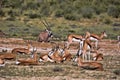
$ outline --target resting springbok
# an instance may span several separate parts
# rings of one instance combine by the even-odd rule
[[[97,53],[99,52],[95,50],[92,56],[93,56],[93,60],[95,61],[99,61],[103,60],[103,54],[101,53]]]
[[[4,54],[0,54],[0,59],[8,59],[8,60],[12,59],[16,59],[16,57],[17,55],[13,53],[2,53]]]
[[[45,55],[40,56],[40,60],[38,61],[43,62],[41,61],[45,62],[49,61],[50,62],[57,62],[58,63],[63,62],[63,60],[62,55],[59,54],[61,54],[59,50],[59,46],[56,46],[55,48],[51,50],[48,54],[43,54]]]
[[[69,48],[70,44],[73,42],[79,42],[82,46],[82,41],[84,40],[83,36],[79,35],[71,34],[69,36],[68,34],[67,41],[68,39],[67,44],[67,48]]]
[[[26,44],[28,45],[28,48],[15,48],[10,52],[15,53],[19,53],[30,54],[31,50],[30,52],[30,44]]]
[[[99,40],[104,39],[102,38],[107,37],[107,35],[105,31],[103,32],[99,35],[95,34],[92,34],[88,32],[86,32],[86,37],[85,35],[86,40],[88,37],[90,40],[95,42],[95,47],[97,50]]]
[[[22,58],[17,60],[16,63],[18,65],[35,65],[39,64],[38,59],[38,55],[36,51],[37,51],[36,49],[33,53],[33,58],[29,58],[25,59]]]
[[[42,54],[44,55],[40,55],[40,57],[39,61],[42,62],[49,62],[47,61],[51,62],[54,62],[54,60],[53,60],[50,58],[49,58],[48,54]]]
[[[67,44],[65,42],[64,47],[62,53],[63,54],[62,57],[64,61],[70,61],[72,58],[72,54],[70,54],[70,52],[67,47]]]
[[[96,62],[82,62],[82,60],[80,56],[77,56],[75,60],[73,61],[77,62],[78,66],[84,69],[90,70],[94,70],[103,71],[104,69],[103,68],[103,64]]]
[[[59,46],[56,46],[56,47],[53,52],[48,54],[48,57],[56,62],[61,63],[59,62],[63,62],[63,60],[62,55],[60,55]]]
[[[3,66],[5,66],[5,61],[4,60],[0,58],[0,67]]]

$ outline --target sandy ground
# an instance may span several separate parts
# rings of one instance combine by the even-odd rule
[[[8,65],[7,63],[6,67],[0,67],[0,80],[120,80],[120,57],[120,50],[118,47],[117,41],[115,40],[103,40],[99,42],[99,48],[100,46],[99,53],[102,53],[104,56],[104,60],[100,62],[103,63],[105,71],[91,71],[78,68],[79,67],[74,65],[76,64],[72,62],[59,63],[61,64],[55,63],[40,63],[40,65],[30,66],[19,66],[14,64],[14,61],[8,61]],[[18,47],[23,47],[27,48],[27,43],[21,39],[7,39],[3,38],[1,39],[0,40],[0,52],[4,51],[2,50],[8,50],[6,51],[11,52],[12,49]],[[40,43],[35,41],[31,41],[31,45],[37,48],[37,52],[40,53],[47,53],[51,50],[54,45],[54,43],[58,43],[62,49],[64,42],[58,42],[44,43]],[[72,43],[70,47],[70,53],[74,55],[75,55],[77,51],[77,48],[78,44],[76,43]],[[56,71],[58,72],[53,71],[54,67],[56,70],[56,66],[59,69],[63,69],[60,71]],[[9,62],[12,62],[10,65]]]

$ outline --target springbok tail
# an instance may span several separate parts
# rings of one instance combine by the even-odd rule
[[[21,63],[18,61],[16,61],[16,64],[19,65]]]
[[[4,67],[5,66],[5,62],[4,64],[0,64],[0,67]]]
[[[42,60],[40,57],[39,62],[43,62],[43,58]]]

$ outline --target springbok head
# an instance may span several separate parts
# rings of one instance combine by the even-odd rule
[[[107,37],[107,35],[105,31],[101,33],[104,35],[102,36]]]

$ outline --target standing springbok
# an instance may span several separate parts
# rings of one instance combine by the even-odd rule
[[[83,36],[79,35],[71,34],[69,36],[68,34],[67,41],[68,39],[67,44],[67,48],[69,48],[70,44],[73,42],[79,42],[82,46],[82,41],[84,40]]]
[[[120,36],[117,36],[118,44],[118,50],[120,47]]]
[[[104,69],[103,68],[103,64],[96,62],[82,62],[82,60],[80,56],[77,56],[75,60],[73,61],[77,62],[78,66],[84,69],[93,70],[103,71]]]
[[[41,21],[44,25],[46,29],[44,30],[46,31],[41,32],[38,37],[38,42],[49,42],[49,38],[52,37],[53,37],[53,35],[49,25],[48,24],[46,20],[43,21],[45,22]],[[46,23],[46,24],[45,25],[45,23]]]
[[[83,60],[87,60],[87,52],[88,54],[88,60],[90,60],[90,52],[92,47],[91,43],[89,39],[85,39],[83,42],[83,45],[81,49],[81,47],[78,49],[77,56],[82,55]]]
[[[103,32],[99,35],[95,34],[91,34],[90,32],[86,32],[86,34],[85,38],[89,38],[90,40],[95,42],[95,47],[97,50],[98,44],[98,42],[104,38],[105,37],[107,37],[107,35],[105,31]]]

